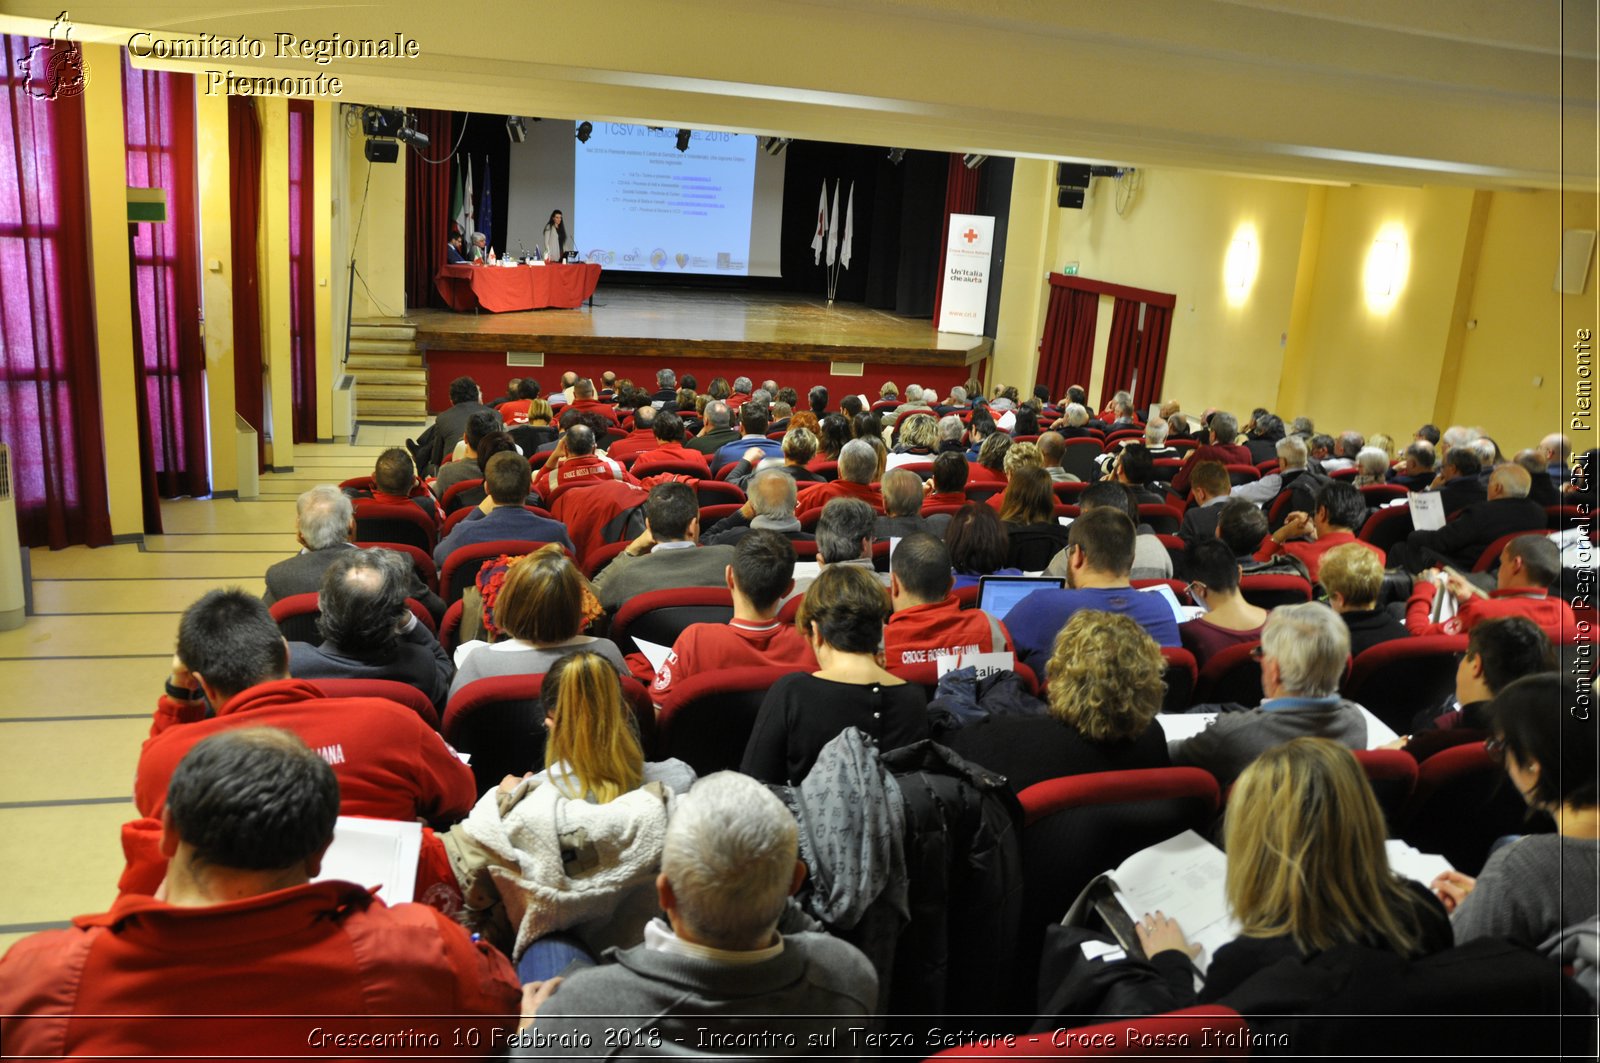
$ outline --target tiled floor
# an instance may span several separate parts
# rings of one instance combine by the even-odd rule
[[[146,545],[31,552],[35,612],[21,628],[0,634],[0,742],[6,766],[0,779],[0,953],[31,930],[63,925],[75,914],[103,911],[113,899],[122,864],[119,828],[134,812],[130,797],[137,756],[168,667],[180,612],[208,589],[235,586],[260,594],[266,567],[294,552],[294,498],[306,488],[369,473],[380,450],[400,443],[417,428],[362,427],[353,444],[298,445],[295,472],[263,475],[258,500],[184,500],[162,503],[164,535],[147,537]]]

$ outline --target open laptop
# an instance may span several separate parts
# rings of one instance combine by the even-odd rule
[[[1065,586],[1065,579],[1060,577],[1026,576],[1004,576],[986,575],[979,578],[979,608],[997,619],[1004,620],[1014,606],[1036,590],[1061,589]]]

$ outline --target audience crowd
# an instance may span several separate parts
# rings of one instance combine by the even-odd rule
[[[1594,1009],[1600,844],[1594,717],[1593,458],[1554,433],[1507,458],[1481,428],[1420,426],[1409,441],[1352,430],[1320,434],[1309,417],[1162,405],[1145,420],[1126,391],[1094,413],[1085,391],[883,384],[875,400],[741,377],[700,382],[663,367],[648,383],[567,373],[554,393],[522,378],[491,404],[465,376],[422,436],[378,457],[370,477],[306,490],[296,505],[300,553],[269,568],[264,597],[213,590],[186,610],[135,775],[119,895],[108,911],[19,941],[0,961],[0,1033],[10,1054],[169,1055],[248,1036],[252,1053],[291,1056],[313,1049],[582,1058],[613,1052],[872,1055],[891,1044],[830,1036],[909,1029],[896,1014],[1017,1015],[1054,1000],[1076,1016],[1154,1014],[1199,1003],[1235,1006],[1258,1032],[1328,996],[1307,968],[1390,980],[1405,1001],[1451,1001],[1433,1013]],[[1046,851],[1028,837],[1075,777],[1091,789],[1075,808],[1149,800],[1198,777],[1216,798],[1196,829],[1226,852],[1225,901],[1239,935],[1206,956],[1165,910],[1072,928],[1127,951],[1126,966],[1057,948],[1078,889],[1040,895],[1046,881],[1083,883],[1155,841],[1146,825]],[[416,851],[415,879],[399,898],[323,874],[342,818],[387,821]],[[1396,856],[1400,838],[1445,856],[1451,868],[1418,882]],[[1018,963],[1039,994],[1006,997]],[[991,1016],[982,1031],[1000,1037],[1029,1024]],[[288,1016],[330,1016],[310,1035]]]

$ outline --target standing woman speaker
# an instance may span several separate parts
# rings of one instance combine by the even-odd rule
[[[567,233],[562,212],[554,210],[542,232],[542,249],[544,257],[547,261],[564,261],[567,254],[573,250],[573,244]]]

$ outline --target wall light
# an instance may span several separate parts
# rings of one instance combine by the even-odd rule
[[[1237,229],[1226,253],[1223,270],[1226,299],[1230,305],[1239,305],[1247,299],[1259,271],[1259,253],[1254,226],[1245,223]]]
[[[1381,228],[1367,254],[1363,273],[1366,302],[1370,310],[1386,312],[1393,307],[1406,280],[1409,264],[1409,254],[1405,230],[1396,223],[1390,223]]]

